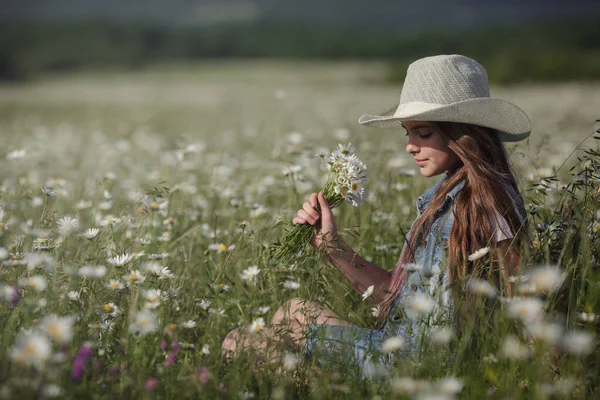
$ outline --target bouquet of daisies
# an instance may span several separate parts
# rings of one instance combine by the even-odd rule
[[[319,155],[327,167],[328,171],[323,189],[324,196],[332,209],[337,207],[345,201],[354,206],[362,205],[366,201],[367,193],[365,186],[367,179],[367,166],[354,154],[355,148],[351,143],[346,146],[340,144],[329,156],[325,153]],[[271,247],[271,256],[273,261],[285,264],[293,262],[298,253],[304,249],[314,235],[315,227],[308,224],[296,225],[290,230],[277,242]],[[319,205],[316,210],[320,213]]]

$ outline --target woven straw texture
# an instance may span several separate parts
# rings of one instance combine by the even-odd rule
[[[409,66],[400,98],[400,103],[393,116],[363,115],[359,120],[360,124],[384,128],[399,127],[402,121],[410,120],[419,121],[442,121],[467,123],[496,129],[502,141],[515,141],[522,140],[529,136],[531,129],[530,121],[524,111],[506,100],[491,98],[486,70],[476,61],[462,55],[441,55],[421,59],[414,62]]]

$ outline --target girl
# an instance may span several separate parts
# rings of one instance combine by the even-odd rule
[[[318,304],[298,299],[292,300],[278,310],[262,336],[251,335],[245,329],[232,331],[223,342],[223,351],[228,354],[242,347],[265,348],[268,340],[282,340],[286,337],[309,353],[330,358],[339,352],[344,361],[364,362],[369,355],[378,350],[387,337],[398,336],[403,340],[406,355],[410,356],[417,346],[417,341],[437,326],[451,323],[456,317],[456,306],[466,295],[461,286],[463,282],[475,290],[482,287],[510,295],[509,277],[518,273],[520,244],[526,237],[524,208],[502,142],[523,140],[530,135],[530,123],[524,112],[512,103],[490,97],[486,70],[474,60],[460,55],[441,55],[417,60],[409,66],[397,110],[393,116],[362,115],[358,123],[383,128],[403,128],[408,138],[407,152],[412,155],[423,177],[442,175],[442,179],[417,199],[418,216],[411,226],[398,262],[391,272],[372,264],[361,257],[339,236],[331,210],[322,193],[313,193],[293,220],[294,224],[311,224],[317,228],[311,244],[324,250],[330,261],[361,295],[372,286],[372,296],[378,304],[378,328],[370,329],[352,326]]]

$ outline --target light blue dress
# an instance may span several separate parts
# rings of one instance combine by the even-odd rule
[[[355,326],[323,325],[311,324],[308,329],[308,336],[304,349],[306,354],[324,363],[346,364],[350,367],[361,368],[370,355],[380,352],[382,343],[387,337],[398,336],[404,339],[405,343],[399,353],[401,357],[412,358],[417,355],[420,341],[438,327],[452,325],[453,309],[448,288],[449,282],[444,263],[445,249],[454,221],[453,206],[454,200],[464,185],[464,181],[458,184],[447,194],[444,202],[422,246],[416,249],[414,263],[420,266],[419,270],[410,271],[407,282],[398,295],[387,320],[381,329],[360,328]],[[407,307],[408,300],[417,294],[423,294],[434,300],[435,304],[432,311],[425,317],[415,316]],[[437,188],[447,178],[445,174],[442,179],[418,198],[416,205],[420,216],[430,203]],[[507,183],[506,188],[522,221],[525,215],[521,197]],[[391,361],[391,355],[386,360]],[[406,250],[406,243],[403,252]]]

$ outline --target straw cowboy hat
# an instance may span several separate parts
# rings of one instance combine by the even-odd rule
[[[528,137],[531,130],[530,121],[523,110],[509,101],[490,97],[488,78],[485,68],[473,59],[460,55],[439,55],[420,59],[409,65],[400,98],[400,104],[392,116],[364,115],[360,117],[359,124],[382,128],[399,127],[402,121],[440,121],[466,123],[496,129],[501,140],[507,142],[519,141]]]

